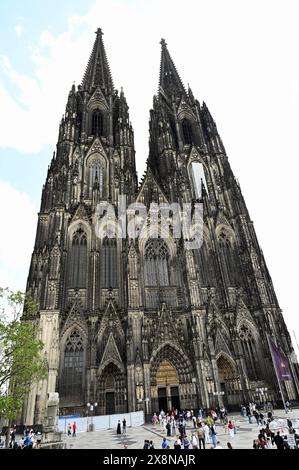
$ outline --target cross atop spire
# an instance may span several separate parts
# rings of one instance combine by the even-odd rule
[[[173,96],[179,96],[186,93],[185,89],[178,73],[171,57],[168,50],[166,41],[162,38],[160,42],[162,50],[161,51],[160,76],[159,81],[159,91],[161,91],[169,97]]]
[[[100,27],[95,33],[96,37],[90,58],[82,81],[82,85],[83,89],[91,91],[95,87],[99,86],[103,89],[108,92],[113,90],[113,83],[102,37],[104,35]]]
[[[162,47],[163,48],[167,47],[167,43],[166,43],[165,39],[162,38],[160,42],[160,43]]]

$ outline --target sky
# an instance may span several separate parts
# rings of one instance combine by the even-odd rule
[[[68,94],[73,82],[80,84],[94,41],[96,28],[101,27],[115,87],[124,89],[135,134],[136,160],[139,179],[143,174],[148,153],[148,120],[153,97],[158,87],[161,37],[165,38],[170,52],[185,85],[189,84],[196,99],[206,102],[216,122],[234,172],[239,182],[274,284],[277,296],[292,338],[295,330],[299,342],[299,323],[297,299],[299,257],[298,252],[298,198],[299,64],[298,55],[299,33],[298,23],[299,3],[294,0],[224,0],[105,0],[0,0],[0,208],[2,216],[0,235],[0,285],[24,291],[33,247],[42,187],[57,140],[59,120],[64,112]]]

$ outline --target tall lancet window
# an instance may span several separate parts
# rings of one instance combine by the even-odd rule
[[[210,286],[214,285],[215,280],[213,253],[209,246],[204,242],[200,248],[194,248],[193,252],[196,265],[196,268],[201,286]]]
[[[231,242],[227,234],[222,230],[218,238],[221,260],[221,265],[225,280],[228,286],[236,286],[240,284],[239,273],[240,273],[239,268],[235,245]]]
[[[103,116],[102,112],[99,110],[97,110],[93,112],[92,117],[92,135],[96,136],[97,135],[102,136],[103,134],[103,122],[104,124]]]
[[[87,237],[85,231],[80,227],[73,235],[71,242],[70,250],[69,255],[69,287],[76,288],[86,288],[87,278]]]
[[[118,288],[118,275],[117,252],[117,244],[115,238],[109,238],[105,237],[103,241],[100,259],[100,282],[102,288]]]
[[[192,126],[189,120],[185,118],[182,121],[182,126],[183,140],[186,145],[192,144],[193,139],[193,135]]]
[[[69,336],[65,344],[61,377],[60,393],[62,397],[66,398],[70,401],[78,400],[82,399],[83,385],[84,361],[84,350],[82,337],[78,331],[74,330]]]
[[[96,158],[90,161],[88,165],[88,192],[90,197],[91,197],[93,188],[96,182],[98,185],[99,193],[102,198],[103,194],[104,176],[104,171],[102,163]]]
[[[194,191],[194,195],[196,199],[200,199],[202,195],[202,184],[203,182],[206,191],[207,191],[207,187],[204,170],[203,164],[197,161],[193,161],[191,164],[191,174]]]
[[[145,286],[169,286],[169,252],[166,244],[164,240],[160,239],[153,239],[147,241],[145,247],[144,266],[144,270]]]
[[[256,348],[255,341],[251,332],[247,326],[243,324],[239,329],[239,336],[241,340],[242,349],[245,361],[248,374],[250,379],[254,380],[258,378],[259,374],[258,357]]]

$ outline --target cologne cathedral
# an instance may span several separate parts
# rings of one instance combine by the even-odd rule
[[[35,316],[24,310],[23,319],[36,323],[48,365],[48,378],[33,385],[23,408],[23,423],[43,423],[48,393],[59,392],[60,415],[87,414],[87,403],[97,403],[96,414],[103,415],[141,410],[149,414],[160,410],[208,408],[223,404],[232,410],[249,401],[280,399],[278,384],[267,340],[271,337],[288,358],[293,378],[281,384],[285,398],[298,399],[298,366],[292,359],[294,351],[262,252],[239,185],[233,173],[215,122],[206,104],[201,104],[183,84],[168,50],[165,40],[161,40],[161,61],[158,93],[154,96],[149,125],[149,150],[146,173],[138,183],[135,164],[134,133],[129,117],[129,109],[123,90],[118,92],[114,86],[103,42],[103,33],[99,28],[81,85],[71,88],[59,129],[57,148],[50,163],[43,188],[35,242],[26,289],[39,306]],[[149,208],[152,203],[201,203],[203,208],[203,244],[199,249],[186,249],[184,238],[153,236],[135,238],[98,237],[95,228],[99,217],[96,210],[100,201],[107,201],[118,210],[119,195],[126,195],[127,204],[140,203]],[[257,390],[266,389],[262,398]],[[156,222],[159,233],[159,217]]]

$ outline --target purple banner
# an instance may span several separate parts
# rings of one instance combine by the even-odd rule
[[[273,360],[275,364],[278,380],[283,381],[292,380],[292,376],[290,370],[288,360],[284,353],[282,352],[278,346],[276,346],[274,342],[269,337],[269,343],[272,355]]]

